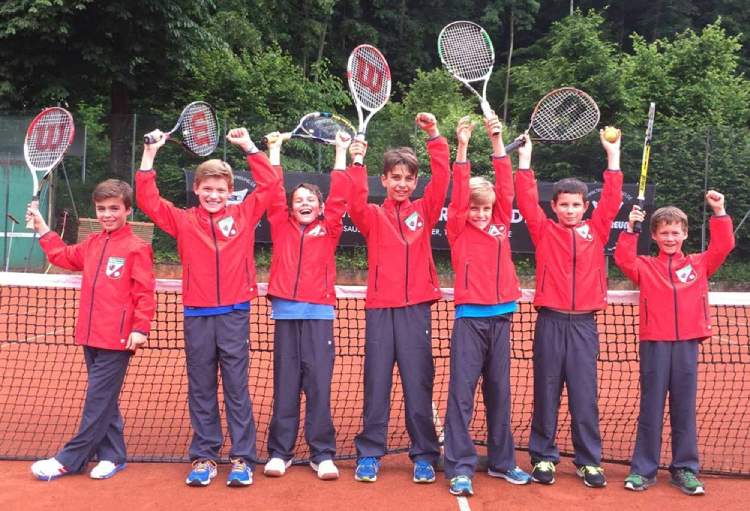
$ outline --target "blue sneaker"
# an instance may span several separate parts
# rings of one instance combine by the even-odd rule
[[[473,491],[472,480],[467,476],[463,475],[459,475],[451,479],[450,482],[449,492],[453,495],[460,496],[471,496],[475,493]]]
[[[355,474],[355,480],[362,482],[374,482],[377,480],[377,476],[379,469],[379,462],[377,458],[373,457],[363,457],[358,459]]]
[[[488,473],[491,477],[502,478],[512,484],[519,485],[528,484],[532,482],[532,477],[518,466],[506,471],[497,470],[491,467],[488,469]]]
[[[433,465],[429,462],[425,460],[418,460],[414,462],[413,479],[414,483],[432,483],[436,480],[435,471]]]
[[[232,467],[228,475],[227,482],[227,486],[235,487],[244,486],[250,486],[253,482],[253,475],[252,471],[245,461],[239,458],[231,458]]]
[[[216,477],[217,473],[217,468],[216,463],[212,460],[195,460],[192,465],[192,469],[186,480],[186,484],[190,486],[207,486],[211,483],[212,479]]]

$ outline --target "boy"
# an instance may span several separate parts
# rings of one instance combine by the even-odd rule
[[[414,463],[413,480],[418,483],[432,483],[435,479],[434,466],[439,456],[439,445],[433,421],[432,396],[434,373],[431,339],[431,305],[442,296],[431,252],[431,232],[441,213],[449,182],[449,153],[447,141],[440,134],[433,114],[419,113],[415,122],[429,137],[427,144],[433,174],[422,198],[412,202],[410,198],[417,185],[418,160],[410,147],[386,151],[381,181],[387,195],[382,205],[368,204],[367,168],[362,165],[352,165],[346,170],[353,182],[348,204],[351,218],[366,240],[368,249],[368,283],[366,299],[366,328],[364,382],[364,428],[355,439],[358,459],[355,474],[356,481],[374,482],[379,471],[379,458],[385,454],[394,361],[398,363],[405,400],[407,430],[411,441],[409,456]],[[352,158],[365,153],[367,143],[356,139],[349,148]]]
[[[597,400],[597,361],[599,341],[595,313],[606,307],[607,282],[604,251],[612,223],[621,205],[622,174],[620,170],[620,137],[614,142],[607,142],[601,129],[600,139],[608,158],[608,169],[604,173],[604,185],[599,203],[589,220],[581,220],[588,207],[586,185],[577,179],[567,178],[554,183],[551,205],[558,221],[548,219],[538,203],[538,193],[534,174],[530,167],[532,147],[529,136],[519,150],[519,168],[515,180],[518,207],[527,224],[529,233],[536,250],[536,284],[534,304],[538,311],[533,344],[534,396],[532,425],[529,443],[533,480],[545,484],[554,484],[555,466],[559,461],[559,451],[555,443],[559,408],[563,384],[567,387],[577,474],[587,487],[600,488],[607,484],[601,465],[601,444]]]
[[[223,439],[217,396],[217,371],[220,366],[231,446],[229,455],[232,466],[227,481],[227,486],[247,486],[251,484],[256,456],[256,431],[248,388],[250,300],[257,296],[253,250],[256,226],[268,203],[271,189],[277,185],[278,177],[264,154],[258,151],[244,128],[230,130],[227,139],[244,151],[257,184],[257,189],[238,205],[228,205],[227,201],[233,189],[232,168],[225,162],[215,159],[205,161],[196,168],[193,190],[198,197],[199,206],[188,209],[179,208],[159,196],[153,164],[157,152],[167,139],[158,130],[152,134],[159,142],[145,146],[140,169],[136,174],[136,196],[139,207],[163,230],[176,238],[183,269],[182,282],[189,409],[194,435],[188,452],[193,465],[185,482],[191,486],[207,486],[217,474],[216,462]]]
[[[510,355],[510,332],[512,316],[521,292],[511,255],[510,236],[513,196],[512,167],[505,151],[501,134],[492,135],[502,127],[496,116],[484,123],[493,148],[492,162],[496,175],[495,187],[484,177],[470,177],[470,165],[467,159],[467,148],[473,126],[469,117],[463,117],[457,128],[458,147],[453,169],[454,179],[451,200],[448,211],[447,232],[455,275],[454,287],[456,310],[451,342],[450,375],[445,431],[445,473],[450,482],[450,493],[454,495],[473,495],[472,479],[477,465],[477,453],[468,430],[473,416],[475,392],[479,377],[483,378],[482,392],[486,409],[489,467],[489,476],[502,478],[513,484],[529,484],[532,478],[517,466],[511,428]]]
[[[321,191],[315,184],[303,183],[292,189],[288,206],[283,181],[279,181],[268,208],[273,247],[268,294],[272,304],[272,317],[275,321],[274,338],[274,388],[273,411],[268,434],[269,459],[264,468],[264,474],[273,477],[282,477],[292,461],[299,426],[300,394],[303,390],[306,398],[305,421],[305,436],[311,452],[310,466],[321,480],[336,480],[340,474],[333,460],[336,450],[335,431],[331,415],[330,398],[335,352],[333,333],[336,298],[334,286],[336,278],[335,251],[343,229],[342,218],[346,208],[345,195],[350,182],[345,173],[347,149],[351,140],[347,134],[339,132],[336,137],[336,157],[327,201],[323,204]],[[282,137],[274,133],[268,136],[270,161],[281,174],[280,157]]]
[[[700,342],[712,335],[708,299],[708,278],[717,270],[735,246],[731,217],[726,214],[723,195],[712,190],[707,192],[705,199],[715,214],[710,220],[711,238],[707,251],[685,256],[681,250],[688,233],[688,219],[684,212],[675,207],[659,208],[650,219],[650,233],[659,250],[657,257],[636,255],[638,235],[633,232],[634,222],[643,222],[646,214],[635,206],[630,214],[627,231],[620,234],[615,253],[615,262],[640,289],[639,307],[640,315],[639,330],[640,376],[641,396],[636,443],[631,463],[631,473],[625,480],[625,488],[640,492],[655,483],[660,457],[665,399],[668,392],[672,438],[671,483],[688,495],[704,495],[704,484],[696,478],[699,471],[696,424],[697,361]]]
[[[147,339],[155,309],[152,247],[134,234],[126,221],[131,212],[132,188],[126,183],[112,178],[96,185],[92,195],[97,218],[102,228],[101,232],[92,234],[79,244],[67,246],[56,233],[50,230],[38,210],[29,208],[26,214],[27,221],[33,220],[33,229],[40,236],[39,242],[51,263],[66,269],[82,272],[79,309],[75,333],[76,343],[82,345],[88,375],[86,395],[78,432],[54,457],[35,462],[31,467],[32,474],[41,480],[50,480],[60,476],[82,472],[89,460],[95,457],[99,463],[89,472],[92,479],[107,479],[126,467],[126,449],[123,432],[124,424],[117,402],[131,356]]]

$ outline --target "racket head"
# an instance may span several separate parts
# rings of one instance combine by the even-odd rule
[[[456,21],[444,26],[438,37],[438,53],[445,69],[456,78],[464,82],[471,82],[486,79],[490,76],[494,65],[495,54],[493,45],[488,34],[481,26],[469,21]]]
[[[214,152],[219,142],[219,126],[216,114],[212,106],[204,101],[197,101],[189,104],[185,107],[180,115],[178,126],[182,137],[181,143],[186,150],[195,156],[204,157],[209,155]]]
[[[36,179],[36,172],[43,172],[47,173],[61,161],[67,149],[73,141],[75,130],[73,118],[69,111],[59,107],[51,107],[43,110],[34,118],[28,126],[24,142],[24,155],[27,165]]]
[[[598,106],[591,96],[581,90],[571,87],[563,87],[552,91],[545,95],[537,104],[532,114],[530,127],[536,135],[535,139],[550,142],[567,142],[576,140],[590,133],[599,124],[600,114]]]
[[[391,91],[391,77],[389,65],[380,51],[372,45],[364,44],[356,47],[349,56],[347,67],[347,78],[350,91],[359,115],[359,133],[365,132],[366,122],[362,118],[362,108],[370,111],[371,115],[379,110],[388,102]]]
[[[355,129],[349,121],[337,115],[327,112],[314,112],[306,115],[301,119],[299,124],[292,133],[292,137],[309,139],[316,142],[333,146],[336,142],[336,136],[337,132],[342,131],[348,134],[351,139],[355,136]]]

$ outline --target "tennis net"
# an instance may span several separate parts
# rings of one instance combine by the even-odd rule
[[[79,276],[0,273],[0,459],[32,459],[53,455],[77,429],[86,386],[86,372],[82,352],[72,341],[78,302]],[[180,281],[159,280],[157,292],[157,310],[148,344],[132,359],[120,399],[130,460],[136,461],[187,461],[187,449],[192,435],[188,413]],[[701,345],[697,410],[700,455],[704,472],[750,476],[750,340],[749,325],[750,293],[710,293],[715,336]],[[637,291],[609,291],[609,307],[597,316],[600,330],[599,383],[600,424],[605,461],[628,462],[634,446],[639,403],[638,326]],[[335,328],[336,358],[332,388],[332,408],[337,434],[337,458],[354,458],[354,439],[362,424],[364,341],[364,287],[338,286]],[[533,395],[532,342],[535,312],[530,303],[532,292],[526,290],[513,321],[511,350],[512,420],[513,435],[519,450],[528,447]],[[263,460],[267,455],[265,445],[272,407],[273,328],[269,303],[263,295],[252,305],[250,331],[251,366],[249,378],[258,433],[258,453]],[[445,299],[433,305],[433,354],[435,362],[434,413],[437,430],[441,434],[447,399],[449,372],[449,342],[453,319],[452,289],[444,289]],[[408,449],[401,387],[395,370],[388,444],[391,453]],[[558,444],[563,455],[573,453],[567,401],[564,395],[559,417]],[[471,434],[479,445],[486,441],[486,426],[481,396],[478,392]],[[299,462],[309,455],[301,430],[296,451]],[[669,446],[670,422],[665,414],[664,445]],[[669,464],[669,448],[663,450],[661,463]]]

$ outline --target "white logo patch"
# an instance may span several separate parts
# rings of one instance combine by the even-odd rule
[[[241,204],[245,199],[248,193],[248,189],[239,190],[233,191],[227,201],[227,205],[232,205]]]
[[[691,264],[684,267],[679,269],[675,272],[678,278],[682,283],[686,283],[695,280],[697,276]]]
[[[217,224],[220,230],[225,237],[235,236],[237,233],[234,222],[233,217],[229,216],[222,219]]]
[[[411,231],[415,231],[423,226],[423,222],[419,214],[415,211],[405,219],[404,223]]]
[[[125,263],[125,258],[119,257],[110,256],[107,261],[106,269],[105,272],[108,277],[115,279],[119,279],[122,275],[123,268]]]
[[[575,230],[579,235],[582,238],[587,241],[592,241],[593,237],[590,231],[589,225],[588,224],[584,224],[575,228]]]
[[[324,227],[320,224],[318,224],[311,230],[307,233],[308,236],[317,237],[324,236],[326,235],[326,231]]]
[[[500,237],[504,236],[505,232],[505,225],[499,224],[500,225],[491,224],[488,229],[487,231],[491,236],[496,237]]]

